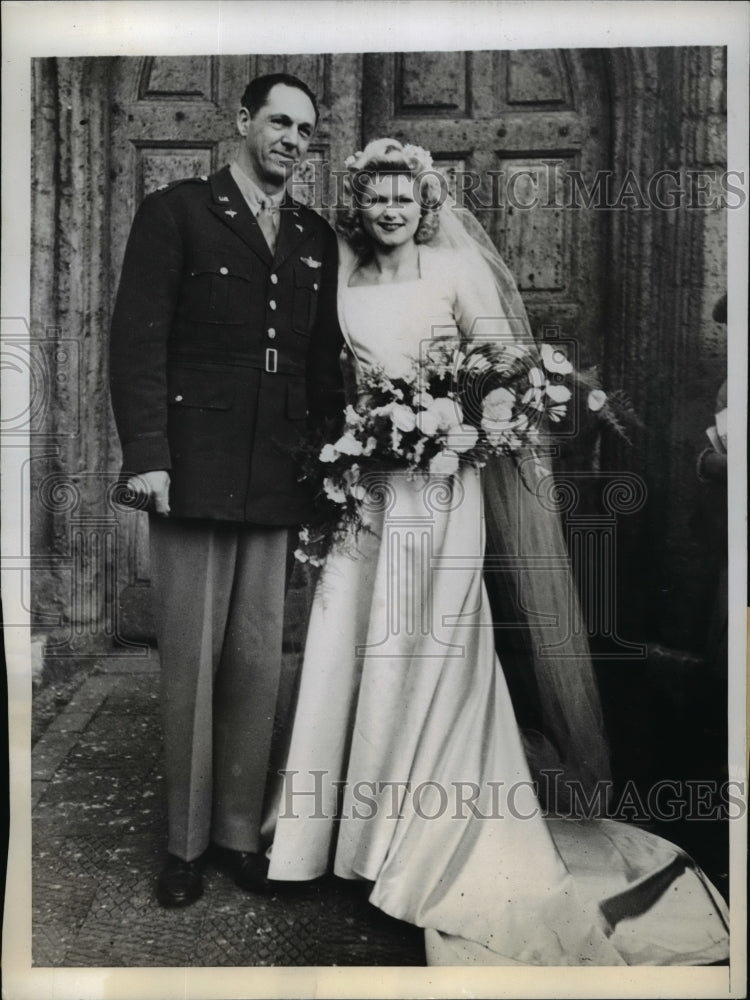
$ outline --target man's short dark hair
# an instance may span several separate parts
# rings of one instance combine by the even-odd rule
[[[249,113],[252,118],[267,102],[269,94],[273,87],[280,84],[300,90],[309,98],[314,108],[317,123],[319,112],[316,96],[308,86],[300,79],[290,74],[284,73],[274,73],[260,76],[249,82],[242,96],[241,104]]]

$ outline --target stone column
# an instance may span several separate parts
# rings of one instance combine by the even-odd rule
[[[630,169],[643,190],[658,170],[674,170],[682,202],[676,208],[658,207],[648,198],[646,208],[635,207],[632,200],[610,211],[612,237],[605,367],[606,384],[627,389],[644,424],[632,448],[614,446],[607,457],[609,467],[634,472],[644,478],[648,495],[643,510],[622,527],[624,544],[619,553],[622,611],[634,634],[679,649],[701,648],[707,619],[705,541],[696,522],[701,487],[695,476],[695,458],[705,442],[704,430],[712,421],[716,392],[726,376],[725,335],[710,317],[715,302],[726,287],[726,210],[710,200],[721,193],[713,182],[707,196],[697,193],[698,171],[726,169],[725,134],[726,59],[724,49],[697,47],[662,49],[613,49],[606,53],[613,99],[614,175],[622,179]]]
[[[113,434],[107,386],[107,327],[110,310],[110,290],[107,269],[109,218],[109,144],[108,97],[111,60],[92,58],[35,60],[32,64],[33,106],[31,263],[32,267],[31,348],[43,361],[46,386],[44,415],[32,432],[30,480],[32,551],[36,560],[32,580],[32,604],[37,623],[43,619],[51,643],[67,650],[76,633],[81,649],[91,650],[112,639],[109,626],[111,597],[106,564],[94,554],[111,546],[112,512],[108,499]],[[106,520],[101,540],[97,533]]]

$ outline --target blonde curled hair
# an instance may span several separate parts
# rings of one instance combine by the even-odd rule
[[[336,230],[361,259],[372,253],[372,242],[363,229],[358,201],[368,184],[377,176],[402,175],[412,178],[415,188],[415,195],[421,210],[421,217],[414,237],[415,243],[430,243],[440,228],[440,209],[447,193],[445,177],[433,168],[431,155],[420,147],[402,144],[392,138],[376,139],[367,145],[365,149],[348,157],[345,163],[348,172],[344,183],[346,192],[352,198],[352,204],[339,208],[336,219]]]

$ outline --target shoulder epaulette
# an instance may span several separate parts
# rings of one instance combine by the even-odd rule
[[[201,176],[182,178],[163,184],[157,187],[152,193],[163,193],[171,190],[181,185],[194,183],[199,184],[204,184],[208,182],[208,175],[201,175]]]

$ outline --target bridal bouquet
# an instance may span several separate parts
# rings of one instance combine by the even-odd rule
[[[398,468],[412,476],[452,476],[462,464],[481,468],[493,456],[514,454],[525,448],[535,450],[549,439],[550,425],[562,426],[571,415],[570,404],[585,397],[585,408],[624,434],[615,409],[599,383],[595,368],[578,373],[561,348],[545,343],[539,349],[514,343],[490,342],[464,351],[455,340],[429,340],[422,355],[406,375],[393,379],[381,369],[370,370],[360,379],[358,403],[345,407],[343,431],[335,442],[307,439],[298,453],[303,478],[314,488],[315,520],[301,529],[297,560],[321,566],[332,546],[346,547],[364,527],[362,505],[381,474]],[[540,471],[547,473],[537,458]]]

